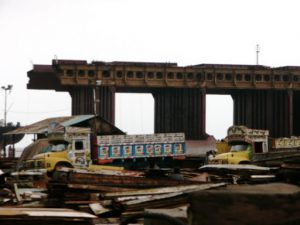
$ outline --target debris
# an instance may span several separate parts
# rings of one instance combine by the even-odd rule
[[[209,174],[210,180],[214,180],[225,181],[230,182],[235,184],[239,183],[250,182],[263,182],[267,183],[275,179],[279,168],[275,167],[274,168],[270,167],[265,167],[253,165],[247,165],[225,164],[210,164],[200,167],[199,170],[201,172],[206,172]]]
[[[17,184],[15,182],[14,186],[14,189],[17,202],[21,202],[21,199]]]
[[[300,180],[300,160],[298,159],[293,159],[295,160],[286,161],[282,164],[279,172],[280,174],[285,180],[286,181],[290,183],[299,184]]]
[[[95,215],[100,215],[107,212],[111,211],[111,210],[104,207],[99,203],[92,203],[90,204],[89,205],[90,209],[92,210]]]
[[[1,224],[6,224],[4,225],[13,224],[58,224],[56,225],[63,224],[94,224],[92,220],[96,218],[96,216],[90,214],[69,209],[57,208],[0,208],[0,220]]]
[[[225,183],[222,183],[218,184],[200,184],[188,185],[184,185],[171,187],[167,187],[148,189],[143,189],[130,191],[118,192],[114,192],[104,193],[100,196],[103,198],[109,198],[119,196],[117,197],[126,196],[135,196],[140,195],[138,196],[145,195],[164,194],[170,193],[181,192],[186,192],[196,190],[203,190],[215,187],[223,186],[227,185]]]
[[[6,188],[2,188],[4,189],[0,189],[0,205],[3,206],[1,205],[6,205],[7,203],[12,202],[12,201],[14,197],[14,195],[12,191]]]

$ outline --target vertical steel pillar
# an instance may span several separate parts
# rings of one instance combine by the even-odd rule
[[[95,112],[94,106],[93,87],[73,87],[68,90],[71,96],[72,100],[72,115],[94,114]],[[97,99],[100,101],[96,105],[97,109],[96,110],[98,115],[105,119],[114,124],[115,120],[115,89],[110,87],[97,87],[96,91]]]
[[[205,124],[206,120],[205,113],[205,107],[206,91],[203,89],[185,89],[165,88],[163,89],[157,89],[152,92],[155,102],[155,133],[174,132],[184,132],[187,140],[197,140],[204,139],[208,136],[205,131]]]
[[[293,91],[293,135],[298,136],[300,136],[300,104],[300,91]]]
[[[234,105],[234,125],[244,125],[250,128],[263,129],[268,129],[270,132],[270,136],[275,137],[290,137],[293,133],[293,95],[291,92],[284,90],[275,91],[273,90],[240,90],[232,92],[232,96]]]

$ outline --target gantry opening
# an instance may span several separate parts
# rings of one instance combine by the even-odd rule
[[[154,99],[151,93],[147,93],[116,93],[115,118],[115,125],[128,134],[150,134],[154,133]]]
[[[231,96],[223,94],[224,95],[211,94],[207,94],[206,97],[206,130],[207,134],[212,135],[217,139],[221,139],[226,137],[227,133],[227,130],[229,126],[233,125],[233,101]]]
[[[147,134],[154,133],[154,107],[155,103],[152,94],[144,93],[136,94],[138,93],[116,93],[116,101],[115,105],[116,113],[115,122],[116,126],[129,134]],[[233,101],[230,95],[222,95],[210,94],[206,96],[206,131],[209,135],[213,135],[217,139],[221,139],[226,137],[226,133],[229,126],[233,125]]]

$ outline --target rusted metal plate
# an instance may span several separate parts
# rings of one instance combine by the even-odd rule
[[[209,225],[213,224],[234,225],[258,224],[271,225],[279,224],[283,225],[300,223],[300,216],[299,212],[300,206],[300,187],[281,183],[269,183],[271,184],[255,185],[237,185],[229,186],[216,190],[210,190],[203,192],[198,192],[191,195],[189,199],[190,204],[189,215],[189,224],[194,225]]]
[[[20,215],[20,216],[24,215],[28,216],[45,217],[61,217],[82,218],[95,218],[95,216],[90,214],[76,211],[71,209],[57,208],[0,208],[0,217],[7,216],[16,216]]]

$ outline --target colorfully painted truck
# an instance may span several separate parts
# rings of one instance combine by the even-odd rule
[[[300,157],[300,137],[282,138],[270,138],[268,130],[251,129],[244,126],[232,126],[228,128],[227,134],[227,138],[230,148],[230,152],[216,155],[212,160],[210,160],[209,164],[245,164],[268,165],[274,165],[278,166],[285,161],[296,157]]]
[[[185,135],[182,133],[167,133],[140,135],[119,135],[97,136],[92,135],[89,129],[85,128],[66,127],[64,132],[55,132],[47,134],[50,145],[39,154],[35,155],[32,160],[27,160],[24,164],[24,169],[39,168],[45,168],[49,172],[53,171],[60,167],[70,167],[87,168],[102,165],[113,165],[133,167],[141,165],[146,166],[156,164],[162,164],[185,158]]]

